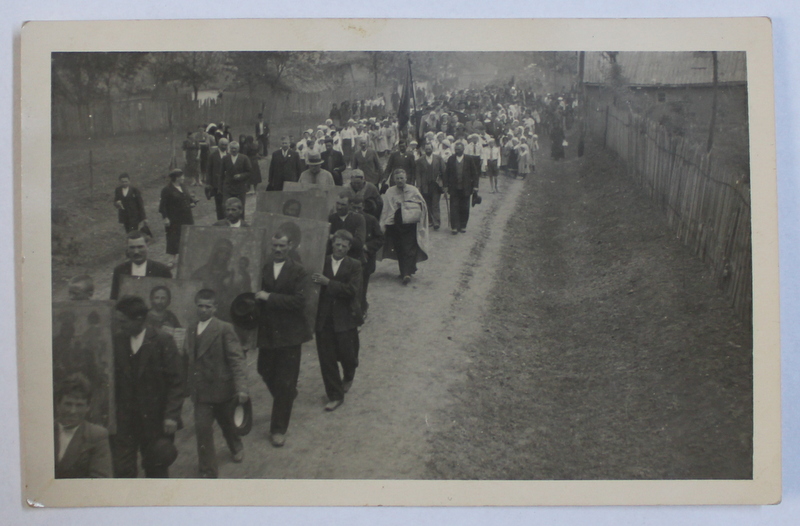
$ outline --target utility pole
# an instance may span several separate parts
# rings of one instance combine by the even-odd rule
[[[712,111],[709,129],[709,133],[707,145],[707,152],[711,151],[713,144],[715,126],[718,101],[718,59],[716,51],[712,51],[713,73],[712,98]]]

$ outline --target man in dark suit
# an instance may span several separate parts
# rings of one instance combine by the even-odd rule
[[[86,418],[90,410],[92,387],[88,379],[81,373],[74,373],[63,380],[56,388],[55,411],[56,417],[54,429],[55,479],[70,478],[107,478],[112,476],[112,464],[108,433],[104,427],[87,422]]]
[[[366,226],[364,217],[359,214],[352,213],[350,209],[350,199],[347,194],[343,192],[337,200],[335,207],[335,212],[329,216],[330,230],[330,237],[327,249],[327,254],[332,254],[332,247],[333,237],[336,231],[345,230],[351,233],[353,238],[350,244],[350,249],[347,255],[360,263],[363,259],[363,248],[366,236]]]
[[[323,162],[322,169],[326,170],[332,174],[336,186],[343,186],[343,172],[347,167],[342,153],[333,149],[333,139],[327,136],[324,141],[325,149],[321,154],[321,158]]]
[[[434,230],[438,230],[440,226],[440,204],[442,189],[442,183],[444,176],[445,168],[445,164],[441,156],[433,154],[433,144],[426,142],[424,149],[424,155],[416,161],[417,186],[425,201],[428,209],[429,221],[433,226]]]
[[[217,219],[220,220],[225,217],[224,203],[222,183],[223,179],[223,159],[227,156],[227,152],[229,141],[225,138],[220,138],[217,149],[209,155],[208,184],[207,195],[214,196]]]
[[[127,173],[123,173],[119,177],[120,186],[115,189],[114,196],[114,204],[118,211],[118,220],[124,227],[126,232],[139,229],[147,225],[146,214],[141,193],[137,188],[130,186],[130,178]]]
[[[148,255],[147,242],[144,235],[139,230],[135,230],[128,233],[126,254],[128,261],[117,266],[113,272],[110,299],[115,300],[118,298],[120,283],[120,277],[124,275],[138,276],[141,277],[146,276],[172,278],[171,270],[165,265],[156,261],[148,260]]]
[[[318,312],[315,327],[318,356],[325,390],[329,401],[325,407],[325,411],[332,411],[341,406],[344,400],[344,395],[352,385],[358,362],[359,341],[358,327],[362,322],[360,303],[360,294],[362,282],[362,271],[360,262],[346,256],[351,247],[352,236],[347,230],[338,230],[333,236],[333,254],[326,258],[323,273],[314,273],[311,280],[321,285]],[[343,377],[340,374],[338,363],[342,363]]]
[[[457,142],[455,146],[455,154],[448,159],[445,167],[444,190],[449,196],[451,232],[456,234],[465,232],[469,217],[471,195],[478,192],[480,174],[475,164],[464,153],[465,147],[463,142]]]
[[[147,478],[168,478],[168,468],[177,455],[174,444],[174,435],[178,428],[184,395],[184,390],[177,347],[172,336],[146,324],[147,306],[142,298],[134,296],[125,296],[117,302],[113,315],[115,333],[113,339],[114,357],[116,414],[117,430],[112,439],[112,450],[115,478],[136,478],[138,473],[138,453],[142,454],[142,465]]]
[[[375,272],[376,268],[376,257],[377,253],[382,247],[385,241],[383,232],[380,227],[379,221],[371,215],[366,213],[364,209],[364,202],[360,196],[356,196],[350,200],[350,205],[352,213],[361,215],[365,219],[366,233],[364,247],[364,255],[362,267],[362,277],[361,306],[363,317],[366,318],[368,310],[369,304],[366,297],[371,274]]]
[[[270,427],[270,439],[273,446],[278,447],[283,446],[291,415],[299,373],[301,356],[301,344],[310,340],[312,336],[305,315],[305,291],[309,283],[309,277],[303,266],[288,257],[294,247],[289,233],[279,230],[272,238],[272,254],[262,271],[262,287],[254,297],[259,301],[260,311],[258,330],[258,344],[259,352],[257,368],[273,397]]]
[[[288,181],[295,182],[299,179],[300,174],[302,171],[300,157],[297,151],[289,148],[290,142],[288,136],[281,137],[281,149],[274,151],[270,162],[267,191],[279,191],[283,190],[283,184]]]
[[[202,289],[195,296],[198,322],[188,330],[185,342],[188,359],[188,372],[189,392],[194,405],[194,416],[199,462],[199,470],[201,478],[217,478],[218,472],[215,446],[213,436],[213,420],[219,424],[232,456],[233,461],[238,463],[243,460],[243,447],[241,439],[235,430],[230,416],[238,403],[244,404],[249,398],[245,372],[246,366],[243,352],[233,326],[215,317],[217,302],[215,292],[209,289]]]
[[[233,140],[229,145],[229,154],[223,160],[223,164],[222,168],[223,172],[222,184],[223,190],[223,198],[225,202],[232,197],[237,197],[245,207],[247,190],[250,183],[252,168],[251,162],[247,155],[240,154],[239,149],[239,143]]]
[[[377,185],[380,181],[381,177],[381,168],[379,159],[375,151],[368,148],[367,139],[362,137],[359,141],[360,148],[355,154],[353,160],[353,168],[358,169],[362,171],[367,182]]]
[[[394,185],[391,175],[395,169],[404,169],[407,175],[407,184],[415,185],[415,158],[412,152],[407,151],[407,142],[402,138],[398,143],[398,149],[390,154],[384,174],[384,182],[390,186]]]
[[[258,121],[255,126],[255,136],[260,147],[261,155],[265,158],[268,154],[269,138],[270,132],[269,125],[263,120],[263,114],[259,113],[257,116]]]

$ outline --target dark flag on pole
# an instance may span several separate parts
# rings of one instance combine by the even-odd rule
[[[413,87],[411,75],[411,62],[409,58],[408,65],[408,69],[406,77],[398,107],[397,114],[399,129],[405,131],[407,125],[410,119],[411,99],[413,95]]]

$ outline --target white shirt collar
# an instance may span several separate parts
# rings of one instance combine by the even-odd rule
[[[237,228],[241,227],[242,225],[242,221],[241,219],[235,223],[230,223],[230,227]]]
[[[235,164],[236,160],[237,161],[239,153],[235,156],[231,155],[231,159],[234,164]]]
[[[143,343],[144,335],[145,337],[146,328],[143,328],[141,332],[137,335],[133,336],[130,338],[132,354],[137,354],[141,347]]]
[[[67,429],[62,424],[58,423],[59,433],[59,445],[58,460],[61,461],[65,453],[79,426],[77,426]]]
[[[210,322],[212,318],[207,319],[209,320],[202,321],[198,321],[197,330],[197,335],[200,336],[204,331]]]
[[[273,275],[275,280],[277,280],[283,267],[285,263],[285,260],[281,262],[273,262]]]
[[[123,196],[127,196],[130,190],[130,187],[126,188],[125,189],[123,186],[122,191]]]
[[[331,254],[331,259],[332,269],[333,275],[336,276],[339,268],[344,258],[337,260]]]
[[[142,277],[146,276],[147,266],[147,259],[143,264],[137,264],[131,261],[131,276]]]

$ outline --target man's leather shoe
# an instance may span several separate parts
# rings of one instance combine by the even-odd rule
[[[276,434],[271,434],[270,438],[271,444],[275,447],[281,447],[284,445],[285,441],[285,435],[278,433],[274,433]]]
[[[343,404],[343,400],[332,400],[334,401],[329,401],[325,406],[325,411],[333,411]]]
[[[349,381],[347,381],[343,382],[343,389],[344,393],[347,393],[350,389],[352,387],[353,381],[351,380]]]
[[[240,463],[243,461],[244,453],[243,449],[235,453],[232,453],[232,461],[235,463]]]

